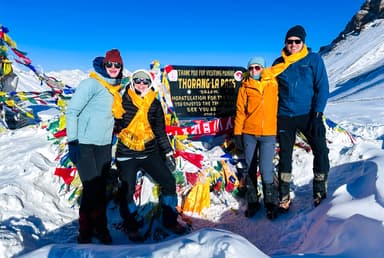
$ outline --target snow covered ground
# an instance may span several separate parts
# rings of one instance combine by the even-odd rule
[[[350,35],[330,52],[324,56],[331,84],[332,92],[325,114],[330,119],[354,135],[355,142],[342,130],[328,130],[327,135],[329,142],[331,168],[329,179],[328,198],[317,208],[312,207],[312,155],[300,148],[295,150],[293,169],[293,203],[289,212],[272,221],[265,219],[264,209],[251,219],[244,217],[245,204],[243,200],[237,200],[228,194],[225,203],[212,196],[211,207],[205,210],[201,216],[193,217],[193,232],[183,237],[171,237],[164,242],[139,244],[133,244],[120,232],[111,228],[113,243],[110,247],[98,244],[79,245],[74,242],[77,232],[77,211],[59,192],[60,178],[53,174],[58,148],[48,137],[48,131],[35,126],[4,132],[0,135],[0,233],[0,257],[210,257],[384,257],[384,144],[384,105],[382,92],[384,87],[384,39],[384,20],[378,20],[359,35]],[[20,90],[41,90],[38,80],[29,72],[21,72]],[[69,85],[74,85],[86,75],[80,71],[71,72],[67,71],[54,74]],[[108,211],[110,224],[119,220],[115,207],[111,204]],[[55,116],[55,110],[46,110],[43,117]]]

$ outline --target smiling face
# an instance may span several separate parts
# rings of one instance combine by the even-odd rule
[[[133,78],[134,88],[142,94],[143,93],[146,91],[151,83],[151,80],[146,78]]]
[[[248,67],[249,73],[252,77],[254,77],[260,75],[263,69],[263,66],[260,64],[253,64]]]
[[[122,68],[122,65],[120,63],[114,62],[108,62],[104,64],[107,72],[111,78],[115,78],[119,75]]]
[[[289,54],[293,54],[297,53],[301,51],[304,45],[303,41],[298,37],[294,36],[288,37],[285,43],[285,47]]]

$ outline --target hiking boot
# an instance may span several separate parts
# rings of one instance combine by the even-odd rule
[[[326,195],[320,196],[318,195],[314,197],[313,202],[314,207],[316,207],[320,205],[323,199],[324,200],[326,197]]]
[[[138,220],[136,214],[136,213],[129,216],[124,219],[123,223],[123,227],[124,231],[128,232],[131,231],[138,231],[144,224],[144,220],[142,219]]]
[[[268,203],[265,205],[266,209],[266,217],[271,220],[277,218],[279,213],[279,209],[276,205],[269,203]]]
[[[286,211],[287,213],[290,207],[290,203],[291,203],[290,199],[282,201],[280,201],[279,206],[279,208],[280,212],[285,213]]]
[[[166,228],[171,231],[175,234],[180,235],[186,234],[188,231],[187,227],[184,226],[177,222],[176,224],[172,225],[163,224],[165,228]]]
[[[272,183],[268,183],[270,184],[263,184],[264,204],[264,205],[266,209],[266,217],[269,219],[273,219],[277,217],[278,215],[278,207],[277,205],[278,201],[277,190],[274,184]]]
[[[177,220],[179,214],[177,210],[177,209],[167,205],[162,204],[162,224],[165,225],[163,226],[176,234],[181,234],[185,233],[185,229],[182,228],[182,227]]]
[[[84,212],[82,211],[80,212],[79,213],[79,220],[78,218],[79,224],[79,233],[77,238],[77,242],[80,244],[84,244],[91,243],[92,241],[92,233],[93,229],[91,220],[88,212]]]
[[[128,237],[129,240],[133,242],[140,243],[145,241],[145,237],[137,230],[128,230],[130,231],[126,231],[126,233]]]
[[[95,230],[94,232],[94,236],[102,243],[107,245],[112,243],[112,238],[110,234],[108,229],[105,229],[101,230]]]
[[[92,243],[92,236],[87,235],[79,234],[77,238],[77,243],[80,244],[85,244]]]
[[[252,202],[248,203],[247,209],[245,211],[244,215],[249,218],[254,216],[260,208],[260,203],[258,202]]]
[[[143,220],[138,221],[136,220],[136,216],[129,216],[128,218],[123,221],[123,230],[127,235],[130,241],[135,242],[141,242],[145,241],[145,237],[140,234],[139,229],[143,226],[144,222]]]

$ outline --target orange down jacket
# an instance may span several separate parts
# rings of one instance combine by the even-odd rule
[[[261,80],[255,80],[252,78],[248,78],[244,79],[240,88],[239,89],[236,104],[236,112],[234,130],[234,135],[248,134],[260,136],[274,136],[277,132],[277,118],[278,96],[278,85],[276,80],[267,69],[264,69],[261,76]]]

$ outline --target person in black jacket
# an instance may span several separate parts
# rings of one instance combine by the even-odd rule
[[[133,197],[135,190],[137,172],[140,170],[150,175],[161,186],[161,196],[162,218],[163,225],[175,233],[180,234],[185,233],[185,228],[177,222],[178,213],[176,207],[178,201],[176,191],[176,184],[175,179],[172,174],[176,167],[172,148],[165,130],[165,122],[163,110],[160,101],[156,98],[157,94],[152,87],[152,78],[149,72],[145,70],[137,70],[132,75],[132,80],[129,86],[124,93],[122,99],[123,107],[126,112],[121,120],[116,121],[119,139],[116,152],[117,165],[120,171],[122,184],[120,191],[120,215],[123,220],[123,225],[130,239],[134,241],[139,239],[138,231],[141,225],[137,220],[137,208]],[[165,153],[165,163],[163,158]]]

